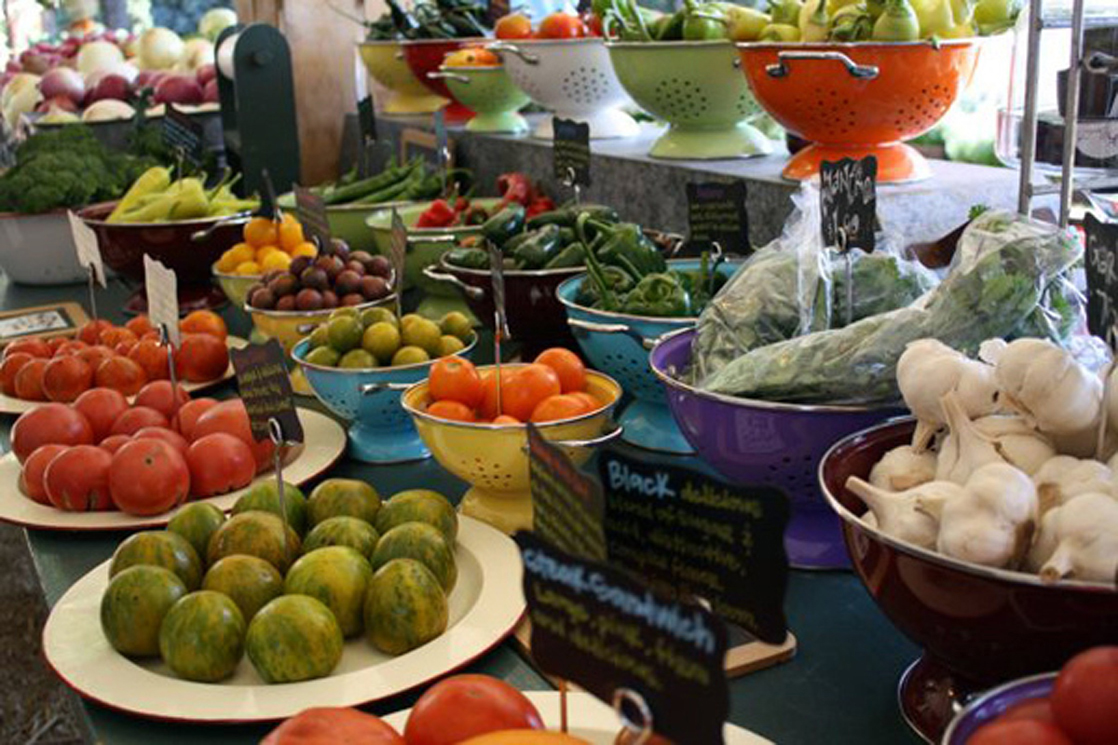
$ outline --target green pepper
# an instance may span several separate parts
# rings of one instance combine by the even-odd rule
[[[601,276],[609,291],[618,295],[623,295],[632,290],[635,284],[631,277],[621,269],[611,266],[603,266]],[[616,309],[616,305],[608,308],[601,299],[601,294],[597,282],[589,275],[580,284],[575,299],[576,303],[585,307],[607,309]]]
[[[451,250],[446,253],[446,262],[454,266],[472,269],[489,269],[489,259],[488,252],[484,250],[476,248],[457,248]]]
[[[656,247],[644,234],[640,226],[633,223],[620,223],[616,225],[602,225],[589,220],[587,225],[596,228],[604,241],[595,251],[596,257],[604,263],[620,267],[630,273],[635,280],[648,274],[666,271],[666,262]]]
[[[688,0],[684,10],[685,16],[682,27],[682,39],[686,41],[699,41],[727,39],[728,21],[724,10],[713,4],[702,5]]]
[[[503,244],[509,239],[523,230],[525,222],[525,208],[517,202],[509,205],[491,217],[482,224],[481,229],[482,236],[492,243],[499,246]]]
[[[544,269],[549,269],[570,268],[582,266],[585,261],[585,250],[581,243],[576,242],[568,245],[560,251],[545,265]]]
[[[632,280],[625,271],[614,267],[604,267],[596,257],[592,245],[588,240],[586,229],[589,219],[589,215],[583,214],[576,220],[575,227],[579,242],[583,245],[589,283],[584,280],[579,294],[589,293],[591,289],[587,285],[593,284],[596,299],[590,300],[582,304],[607,310],[616,310],[619,306],[618,293],[624,291],[618,288],[625,284],[632,285]],[[611,269],[615,271],[607,273],[606,269]],[[607,274],[615,274],[612,278]],[[620,279],[615,275],[620,274]]]
[[[615,223],[620,218],[612,207],[597,205],[571,205],[536,215],[527,222],[528,229],[535,229],[548,224],[557,224],[561,227],[569,227],[573,228],[580,214],[587,214],[592,219],[599,222]]]
[[[507,254],[514,252],[519,245],[535,236],[538,231],[527,230],[513,236],[504,242],[500,247],[502,251]]]
[[[557,254],[561,247],[559,240],[560,226],[552,224],[542,228],[527,240],[519,244],[513,252],[513,256],[516,260],[517,268],[525,270],[535,270],[543,268],[551,258]]]
[[[573,228],[569,227],[561,227],[560,232],[560,243],[564,246],[569,246],[573,243],[577,243],[577,236]]]
[[[689,293],[676,277],[668,273],[654,273],[643,277],[631,291],[626,294],[621,306],[622,312],[644,316],[667,317],[685,317],[691,315],[691,301]]]

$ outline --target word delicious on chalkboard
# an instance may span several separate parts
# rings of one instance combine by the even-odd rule
[[[533,524],[535,533],[543,540],[572,555],[591,560],[604,561],[606,557],[606,543],[602,525],[604,509],[602,490],[597,480],[582,473],[559,448],[547,442],[536,427],[528,423],[528,434],[530,465],[530,484],[533,506]]]
[[[877,161],[873,155],[859,160],[844,158],[838,162],[822,161],[820,173],[820,191],[823,239],[827,246],[838,246],[841,240],[840,233],[845,234],[845,248],[860,248],[869,253],[875,246],[876,214],[876,187]]]
[[[298,217],[309,239],[317,244],[320,250],[324,251],[330,247],[332,237],[328,220],[325,204],[322,198],[309,189],[295,185],[294,192]]]
[[[679,745],[709,745],[723,742],[722,731],[729,709],[729,697],[723,665],[728,635],[722,622],[699,604],[667,599],[605,564],[580,559],[548,545],[533,534],[521,532],[514,537],[520,547],[524,568],[524,591],[532,627],[531,640],[532,657],[545,672],[572,681],[608,703],[618,688],[629,688],[639,693],[652,711],[654,731]]]
[[[1087,317],[1089,332],[1106,340],[1113,347],[1118,341],[1118,225],[1099,221],[1088,212],[1084,224],[1086,235],[1085,265],[1088,300]]]
[[[174,151],[181,151],[184,157],[195,164],[199,164],[203,160],[204,154],[202,125],[171,104],[167,104],[163,121],[162,137],[164,144]]]
[[[762,641],[778,645],[786,639],[786,621],[783,604],[787,581],[787,561],[782,540],[789,513],[786,495],[770,487],[730,485],[703,474],[678,467],[638,461],[609,449],[599,456],[599,469],[606,496],[606,539],[610,563],[649,580],[658,589],[672,595],[692,595],[707,600],[718,617],[738,625]]]
[[[240,394],[247,411],[253,436],[258,442],[271,437],[270,420],[275,419],[279,422],[285,442],[303,442],[303,430],[293,403],[293,394],[285,363],[286,355],[277,340],[271,339],[264,344],[251,344],[241,349],[230,351]]]
[[[589,124],[553,117],[553,165],[555,178],[561,182],[573,186],[587,186],[591,185],[590,170],[591,153]]]
[[[747,255],[752,252],[749,236],[748,216],[746,206],[746,185],[742,180],[729,183],[715,182],[686,184],[686,193],[688,205],[689,239],[690,247],[708,251],[716,242],[728,253]]]

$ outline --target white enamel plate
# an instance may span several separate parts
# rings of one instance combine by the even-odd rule
[[[174,515],[174,511],[147,517],[134,516],[118,511],[69,512],[36,502],[22,493],[19,487],[20,465],[13,452],[0,457],[0,520],[32,528],[77,531],[106,531],[165,526]],[[304,444],[292,450],[283,471],[285,481],[297,484],[304,483],[329,469],[345,451],[346,435],[340,424],[324,414],[305,408],[297,408],[304,432]],[[274,478],[274,472],[270,470],[258,476],[250,487],[200,501],[209,502],[226,512],[231,510],[237,499],[255,484]]]
[[[135,662],[117,653],[104,637],[99,620],[100,600],[108,582],[109,560],[96,567],[72,586],[53,608],[42,634],[45,657],[57,674],[80,694],[103,705],[131,714],[162,720],[233,723],[278,720],[316,706],[354,706],[384,698],[421,685],[471,662],[501,642],[513,629],[524,612],[519,551],[512,540],[489,525],[461,516],[456,552],[459,579],[449,597],[449,627],[443,635],[419,648],[396,658],[380,653],[361,636],[348,640],[338,667],[326,678],[296,683],[270,685],[263,683],[245,656],[231,679],[219,684],[194,683],[177,678],[158,658]]]

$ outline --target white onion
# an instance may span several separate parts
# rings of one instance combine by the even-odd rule
[[[96,102],[87,107],[82,115],[82,121],[88,122],[109,121],[124,119],[131,119],[135,114],[133,107],[122,101],[111,99],[105,99]]]
[[[174,32],[166,28],[156,27],[147,30],[140,36],[138,60],[141,68],[163,70],[173,68],[183,55],[184,44],[181,38]]]
[[[98,70],[108,69],[124,63],[124,54],[116,44],[104,40],[90,42],[83,45],[79,51],[77,57],[78,71],[86,75]]]

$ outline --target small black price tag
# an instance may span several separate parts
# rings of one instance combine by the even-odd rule
[[[358,102],[358,120],[362,143],[364,144],[378,139],[377,134],[377,124],[374,103],[371,96],[367,96]]]
[[[270,339],[264,344],[250,344],[241,349],[230,350],[230,356],[235,372],[239,392],[247,411],[253,436],[258,442],[271,438],[270,419],[278,420],[285,442],[302,442],[305,437],[293,402],[293,394],[286,366],[286,356],[282,347],[276,339]]]
[[[547,442],[534,425],[527,424],[530,464],[530,486],[532,495],[534,532],[544,541],[574,556],[590,560],[602,561],[606,560],[606,541],[603,529],[604,503],[601,486],[597,480],[582,473],[559,448]]]
[[[748,212],[746,206],[746,184],[742,180],[728,183],[720,182],[690,183],[686,185],[689,227],[689,246],[701,250],[709,250],[715,241],[721,246],[724,252],[742,255],[747,255],[752,252],[749,236]]]
[[[509,0],[488,0],[487,7],[486,18],[489,26],[494,26],[499,19],[510,13],[510,4]]]
[[[606,496],[605,530],[610,563],[652,583],[655,588],[671,596],[690,595],[708,600],[718,617],[735,624],[762,641],[773,644],[784,643],[787,631],[783,604],[789,569],[782,540],[789,513],[788,501],[783,493],[771,487],[730,485],[706,475],[679,467],[638,461],[607,448],[599,457],[599,470]]]
[[[394,271],[394,288],[402,295],[404,283],[408,237],[407,229],[397,210],[393,208],[392,213],[390,240],[390,256]]]
[[[555,178],[565,184],[585,187],[591,184],[590,171],[591,157],[589,124],[583,122],[579,122],[553,117],[553,165]]]
[[[820,191],[823,239],[826,246],[840,246],[840,233],[845,233],[845,248],[860,248],[869,253],[875,248],[876,212],[876,188],[877,160],[873,155],[859,160],[844,158],[838,162],[822,161],[820,172]]]
[[[308,237],[319,246],[320,251],[326,251],[330,248],[332,237],[325,204],[322,198],[309,189],[295,184],[294,189],[297,215]]]
[[[201,163],[204,157],[203,130],[202,125],[183,112],[176,108],[171,104],[167,104],[163,120],[162,137],[164,144],[171,149],[182,153],[183,157],[197,165]]]
[[[1087,290],[1087,318],[1088,328],[1091,333],[1107,341],[1112,348],[1118,343],[1118,224],[1102,222],[1089,212],[1084,221],[1086,234],[1085,267]]]
[[[723,744],[723,727],[729,711],[729,696],[723,665],[728,633],[720,620],[698,604],[669,599],[605,564],[580,559],[548,545],[532,533],[521,532],[516,535],[524,566],[524,592],[532,628],[530,641],[533,659],[545,672],[572,681],[607,703],[618,689],[627,688],[641,695],[651,712],[654,731],[679,745]]]

